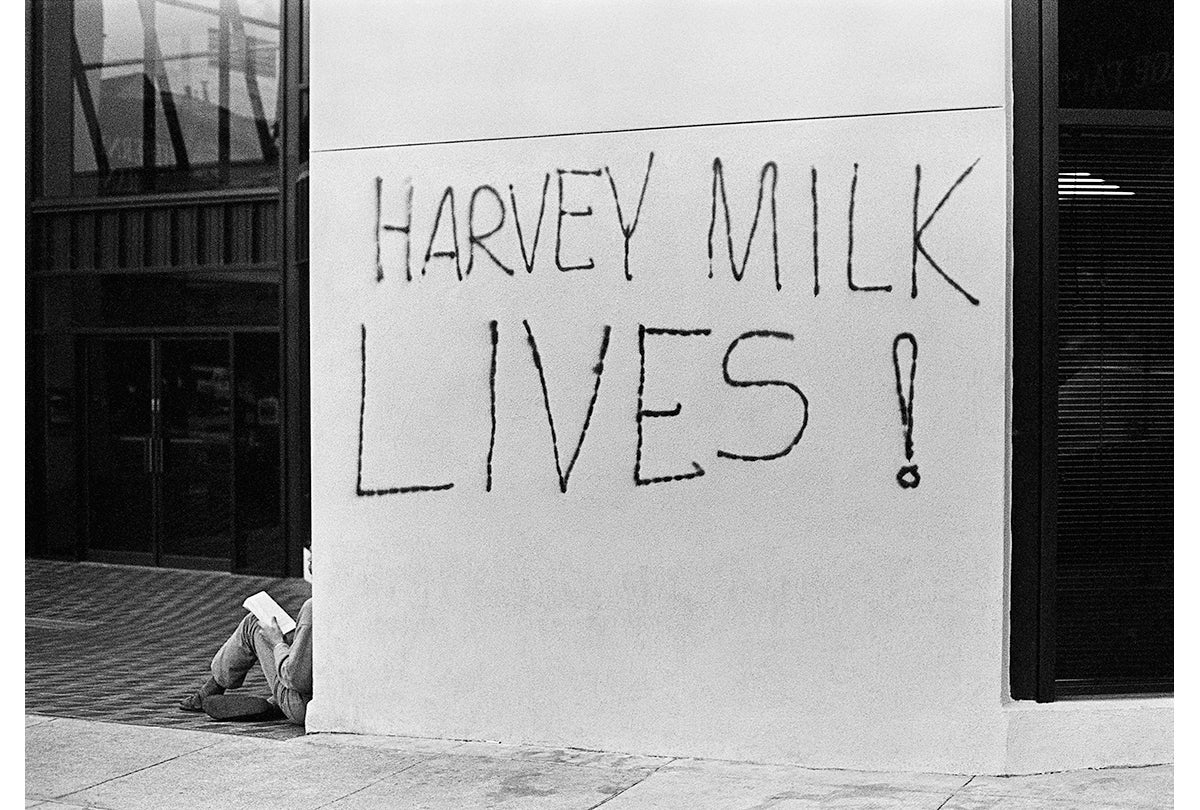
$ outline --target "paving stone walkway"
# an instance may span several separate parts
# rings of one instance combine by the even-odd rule
[[[229,807],[250,810],[475,810],[485,808],[551,810],[781,810],[893,808],[921,810],[1151,810],[1172,807],[1172,766],[1080,771],[1017,777],[880,773],[647,756],[478,742],[322,734],[279,740],[29,715],[26,719],[26,806],[52,810],[224,810]]]
[[[246,613],[240,602],[255,591],[266,590],[294,617],[312,589],[305,580],[242,576],[221,573],[27,559],[25,583],[26,624],[25,706],[27,713],[282,739],[303,735],[303,729],[284,722],[256,723],[217,723],[201,714],[183,712],[176,707],[180,697],[198,686],[207,676],[212,655]],[[256,666],[239,692],[269,696],[265,680]]]

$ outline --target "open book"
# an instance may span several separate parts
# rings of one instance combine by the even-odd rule
[[[296,623],[272,597],[263,590],[245,599],[243,606],[255,616],[261,624],[269,626],[272,618],[276,619],[280,629],[285,635],[295,629]]]

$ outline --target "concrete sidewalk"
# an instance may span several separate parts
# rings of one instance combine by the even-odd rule
[[[1173,765],[1011,777],[877,773],[659,757],[450,740],[317,734],[283,740],[35,715],[26,716],[26,807],[129,809],[211,808],[364,810],[368,808],[516,808],[578,810],[746,810],[817,808],[925,808],[929,810],[1166,808],[1173,806]]]

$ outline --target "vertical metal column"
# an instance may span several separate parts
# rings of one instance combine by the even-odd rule
[[[1056,362],[1055,321],[1057,238],[1057,0],[1016,0],[1012,6],[1014,116],[1013,121],[1013,158],[1012,400],[1010,649],[1009,680],[1014,699],[1054,700],[1055,620],[1055,472]]]
[[[231,46],[231,26],[230,19],[233,11],[229,0],[221,0],[218,27],[219,72],[218,79],[218,173],[220,184],[225,185],[229,178],[231,153],[230,80]]]
[[[284,265],[283,303],[284,307],[281,348],[284,372],[282,394],[284,405],[284,494],[287,556],[287,574],[294,576],[302,575],[303,548],[311,541],[311,500],[308,323],[307,199],[299,194],[307,183],[307,156],[301,156],[301,144],[307,141],[301,118],[304,66],[307,59],[304,0],[286,0],[282,30],[284,87],[286,94],[282,124],[282,224],[280,229],[281,249]]]
[[[155,4],[142,2],[143,44],[143,97],[142,112],[143,116],[142,169],[142,191],[153,191],[155,186],[157,134],[156,130],[156,93],[155,78],[157,74],[157,56],[155,44],[155,33],[156,13]]]

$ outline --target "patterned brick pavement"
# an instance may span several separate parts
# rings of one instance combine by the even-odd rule
[[[266,590],[294,617],[312,589],[303,579],[283,579],[181,570],[26,559],[25,704],[27,713],[285,739],[301,735],[303,730],[284,721],[263,723],[218,723],[201,714],[178,710],[178,699],[204,682],[213,653],[243,617],[242,599],[258,590]],[[269,696],[265,680],[256,666],[239,692]]]

